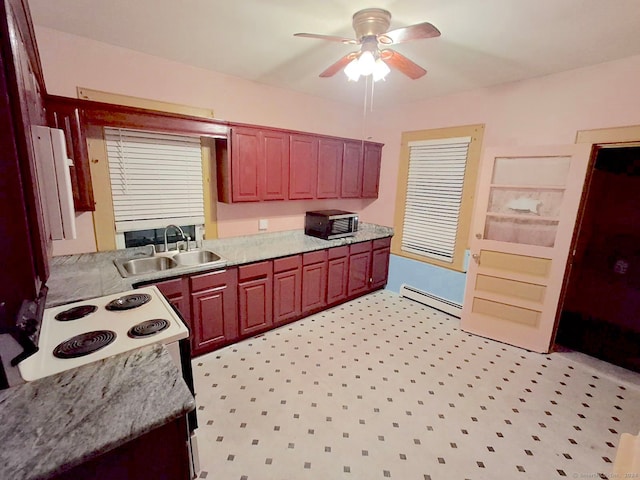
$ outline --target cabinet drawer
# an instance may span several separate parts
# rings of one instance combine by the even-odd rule
[[[182,278],[178,278],[174,279],[161,282],[154,284],[160,291],[163,294],[167,297],[176,296],[182,294]]]
[[[365,241],[367,242],[362,242],[350,245],[350,253],[351,255],[359,253],[368,252],[371,248],[371,241]]]
[[[273,267],[274,273],[278,273],[299,268],[301,265],[301,255],[295,255],[293,256],[277,259],[273,261]]]
[[[238,280],[241,281],[268,276],[271,272],[272,265],[271,261],[265,261],[261,262],[242,266],[238,267]]]
[[[391,244],[391,237],[386,237],[388,238],[377,239],[373,241],[373,250],[377,249],[389,247]]]
[[[322,250],[318,251],[310,252],[303,254],[303,265],[308,265],[322,262],[327,260],[327,250]]]
[[[329,249],[328,252],[328,258],[329,260],[337,258],[346,257],[349,253],[349,246],[343,246],[339,247],[334,247]]]
[[[209,289],[222,287],[226,286],[230,278],[234,275],[235,269],[225,269],[192,276],[190,278],[191,293]]]

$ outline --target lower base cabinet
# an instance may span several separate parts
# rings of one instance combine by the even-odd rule
[[[274,325],[278,326],[300,318],[302,315],[301,302],[302,280],[302,255],[295,255],[293,256],[277,259],[273,261],[273,317]]]
[[[239,330],[237,300],[238,281],[236,267],[224,270],[216,271],[190,277],[191,301],[191,318],[193,355],[196,356],[208,352],[239,339]]]
[[[103,480],[143,480],[147,479],[162,480],[190,480],[190,462],[187,441],[187,434],[186,417],[182,417],[143,435],[97,457],[54,477],[53,480],[76,480],[80,479]]]
[[[302,314],[307,315],[320,310],[326,306],[327,265],[327,250],[321,250],[303,254],[302,285]]]
[[[257,263],[238,267],[238,309],[239,331],[240,336],[247,336],[269,328],[273,325],[273,261],[264,261]]]
[[[326,302],[328,307],[337,304],[346,300],[348,295],[349,263],[349,246],[333,247],[328,250],[327,283],[327,289]]]
[[[348,297],[358,296],[368,292],[370,287],[371,255],[371,242],[364,242],[350,245],[349,262]]]
[[[387,283],[389,266],[390,252],[390,248],[391,238],[384,238],[382,239],[374,240],[372,244],[371,272],[370,279],[370,289],[373,290],[384,287]]]
[[[191,331],[192,356],[198,356],[250,336],[290,322],[353,298],[383,287],[387,283],[390,251],[390,237],[343,246],[336,247],[189,276],[154,283],[174,307],[178,309]]]

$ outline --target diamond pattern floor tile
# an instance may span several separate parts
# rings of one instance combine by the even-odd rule
[[[610,473],[620,433],[640,431],[640,376],[626,372],[624,380],[611,374],[608,364],[593,362],[586,364],[560,352],[544,356],[461,332],[458,319],[386,291],[380,291],[193,360],[200,427],[198,431],[202,478],[230,479],[429,479],[598,478]]]

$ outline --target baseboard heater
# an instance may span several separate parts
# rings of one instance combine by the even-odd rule
[[[429,293],[417,289],[411,286],[405,284],[401,284],[400,291],[400,295],[449,314],[458,318],[461,318],[462,305]]]

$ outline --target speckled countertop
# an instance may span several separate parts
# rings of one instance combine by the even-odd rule
[[[195,402],[165,347],[153,345],[5,390],[0,391],[0,436],[3,445],[0,451],[0,478],[18,480],[48,478],[93,458],[186,414],[195,407]]]
[[[73,301],[82,300],[121,292],[132,289],[136,284],[210,270],[211,266],[204,265],[183,267],[125,278],[121,277],[113,263],[115,259],[144,257],[152,254],[152,247],[138,247],[107,252],[54,257],[51,264],[48,285],[49,289],[46,306],[50,307]],[[227,260],[227,266],[239,265],[301,253],[393,236],[392,228],[371,224],[361,223],[359,231],[352,237],[328,241],[305,235],[303,230],[298,230],[203,241],[203,248],[213,251]]]

